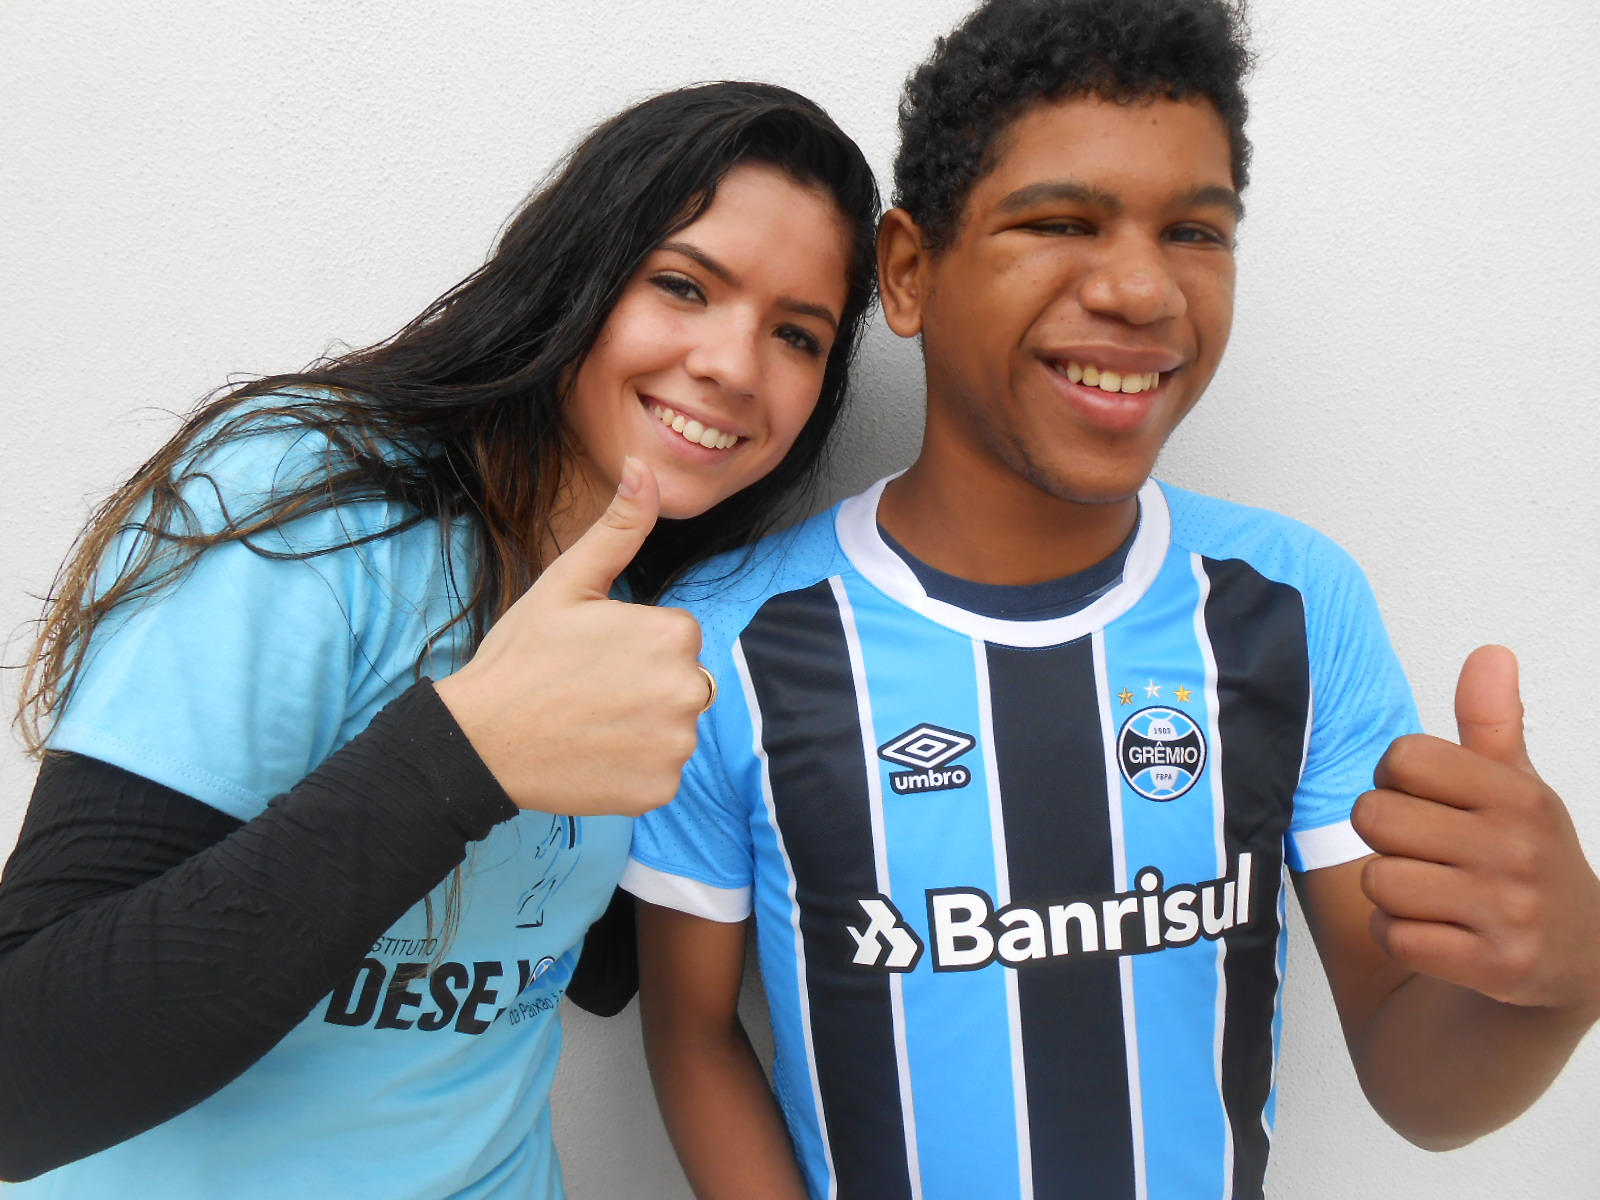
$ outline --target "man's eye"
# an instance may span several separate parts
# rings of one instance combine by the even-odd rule
[[[1025,226],[1028,231],[1051,236],[1069,236],[1086,234],[1093,231],[1085,222],[1073,220],[1051,220],[1038,222]]]
[[[1215,230],[1199,226],[1180,226],[1171,230],[1168,236],[1173,241],[1188,244],[1209,244],[1227,246],[1229,241]]]
[[[651,283],[666,293],[681,299],[705,301],[704,292],[694,280],[676,273],[662,273],[651,278]]]

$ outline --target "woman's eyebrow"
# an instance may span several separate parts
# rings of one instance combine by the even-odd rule
[[[659,249],[680,254],[694,261],[720,280],[733,288],[740,286],[740,279],[725,266],[699,248],[688,242],[674,241],[662,243]],[[785,295],[778,299],[777,306],[800,315],[807,315],[823,321],[837,332],[839,319],[825,307]]]
[[[727,285],[738,287],[741,281],[729,269],[712,257],[692,244],[686,242],[674,241],[662,243],[659,249],[680,254],[696,262]]]
[[[828,309],[822,306],[803,301],[791,296],[781,296],[777,302],[778,307],[800,315],[807,315],[823,321],[837,332],[838,320]]]

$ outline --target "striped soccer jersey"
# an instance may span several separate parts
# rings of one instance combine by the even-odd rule
[[[1156,1200],[1261,1196],[1274,1109],[1280,989],[1285,958],[1285,869],[1330,866],[1365,854],[1348,815],[1389,741],[1418,727],[1409,692],[1360,570],[1329,540],[1288,519],[1148,482],[1140,494],[1140,524],[1120,583],[1080,612],[1043,621],[995,620],[930,598],[876,530],[878,487],[760,546],[751,560],[719,563],[672,599],[698,615],[721,690],[675,801],[638,822],[624,885],[644,899],[724,922],[753,913],[777,1046],[775,1085],[812,1196],[859,1200],[1006,1198]]]

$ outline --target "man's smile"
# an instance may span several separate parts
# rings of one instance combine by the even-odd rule
[[[1160,372],[1130,372],[1124,375],[1109,368],[1102,369],[1091,363],[1086,364],[1073,360],[1048,360],[1051,367],[1074,383],[1081,382],[1090,387],[1099,387],[1105,392],[1135,394],[1158,387],[1161,379]]]

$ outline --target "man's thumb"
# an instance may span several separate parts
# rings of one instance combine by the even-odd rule
[[[1533,767],[1526,751],[1523,726],[1523,706],[1520,698],[1518,662],[1514,654],[1504,646],[1486,645],[1472,652],[1463,665],[1456,689],[1455,708],[1461,746],[1489,758],[1533,773]]]
[[[589,594],[607,597],[616,578],[626,569],[657,522],[660,501],[657,482],[651,469],[642,461],[631,456],[625,459],[620,484],[608,507],[587,531],[542,572],[538,586],[547,591],[554,586],[575,596]]]

